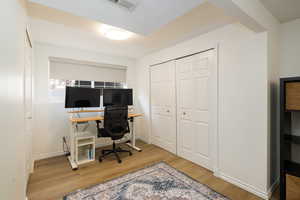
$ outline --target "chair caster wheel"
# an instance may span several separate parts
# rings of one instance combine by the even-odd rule
[[[122,163],[122,161],[120,160],[118,160],[118,163]]]
[[[103,159],[99,158],[99,162],[102,162],[102,160]]]
[[[130,152],[129,155],[130,156],[134,155]]]

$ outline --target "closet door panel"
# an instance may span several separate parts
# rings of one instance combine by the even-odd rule
[[[193,114],[193,120],[194,118],[196,123],[197,122],[208,123],[209,119],[209,112],[207,111],[194,111]]]
[[[192,71],[194,72],[195,76],[208,76],[209,74],[209,72],[210,58],[206,56],[208,55],[202,54],[198,54],[200,55],[195,55],[193,62]]]
[[[208,91],[208,78],[206,77],[200,77],[202,78],[197,78],[195,81],[195,107],[200,110],[208,110],[208,102],[209,98]]]
[[[159,141],[161,136],[159,133],[160,133],[160,124],[161,120],[160,119],[160,115],[154,114],[152,114],[152,132],[153,138],[156,138],[154,139]]]
[[[151,88],[152,86],[151,95],[151,100],[152,106],[160,106],[161,102],[160,100],[161,98],[159,94],[160,84],[158,83],[152,83]]]
[[[209,139],[208,126],[207,124],[199,123],[195,125],[195,153],[206,157],[210,156],[208,155],[209,151],[209,142],[208,144]]]
[[[168,117],[163,116],[165,117],[161,117],[160,128],[161,126],[161,133],[162,133],[161,137],[162,141],[161,140],[162,147],[163,147],[168,150],[172,152],[176,152],[176,138],[174,132],[176,133],[176,127],[175,129],[171,126],[174,126],[174,122],[172,116],[170,117],[166,116]]]
[[[212,61],[211,52],[200,54],[177,60],[176,63],[177,98],[178,99],[177,106],[177,112],[178,119],[177,124],[178,136],[177,147],[179,156],[181,156],[207,168],[211,170],[211,158],[210,154],[211,144],[210,121],[211,113],[209,107],[210,95],[211,67]]]
[[[151,114],[152,128],[151,139],[152,143],[165,149],[171,152],[176,153],[177,140],[176,129],[176,102],[175,75],[175,66],[174,62],[166,63],[152,67],[150,71],[151,75]]]
[[[152,82],[151,85],[151,105],[154,106],[175,107],[174,106],[176,101],[175,92],[175,84],[174,80],[172,81],[166,81]]]
[[[173,81],[169,81],[171,82],[166,82],[161,84],[161,88],[158,88],[159,92],[160,90],[159,94],[161,97],[161,101],[163,106],[168,107],[174,107],[176,101],[175,92],[175,82]]]
[[[182,108],[179,113],[180,113],[180,119],[184,121],[185,120],[192,121],[193,117],[193,113],[194,114],[192,110],[190,109],[188,109]]]
[[[182,79],[180,80],[179,89],[180,94],[179,99],[179,103],[181,106],[181,108],[190,109],[193,107],[194,101],[194,96],[195,96],[193,91],[194,87],[194,85],[193,80],[187,79]]]
[[[157,82],[174,81],[174,69],[172,69],[174,64],[173,62],[169,62],[167,63],[166,63],[154,66],[155,67],[151,67],[151,81],[153,82]]]
[[[189,121],[184,120],[184,121],[181,122],[180,130],[177,131],[183,132],[186,134],[184,135],[179,135],[178,140],[178,146],[182,147],[180,149],[179,147],[177,151],[179,155],[187,155],[192,153],[194,148],[194,128],[193,124]]]

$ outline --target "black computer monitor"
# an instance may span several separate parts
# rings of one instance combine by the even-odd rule
[[[95,107],[100,107],[100,91],[99,89],[89,88],[70,87],[66,87],[65,106],[65,108],[76,108]]]
[[[124,106],[133,105],[133,100],[132,89],[104,89],[103,92],[103,106]]]

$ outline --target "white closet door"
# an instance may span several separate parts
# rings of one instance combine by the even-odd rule
[[[162,64],[151,67],[151,124],[151,142],[156,145],[161,147],[171,152],[176,154],[176,99],[175,76],[175,61]]]
[[[211,112],[211,106],[216,100],[216,87],[217,83],[216,76],[212,76],[212,71],[214,74],[214,66],[212,56],[214,51],[209,51],[204,53],[198,54],[192,56],[177,60],[176,63],[177,98],[177,151],[178,155],[204,167],[212,170],[212,153],[213,129],[211,121],[213,112]]]

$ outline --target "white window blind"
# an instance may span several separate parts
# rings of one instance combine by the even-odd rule
[[[50,79],[71,80],[91,80],[95,81],[114,82],[126,82],[126,67],[106,65],[104,64],[87,63],[70,61],[69,62],[56,60],[50,60]]]

